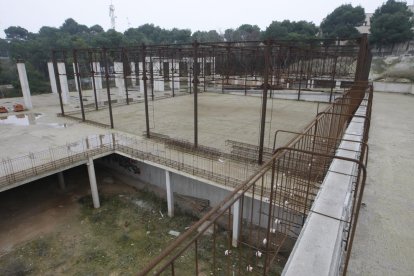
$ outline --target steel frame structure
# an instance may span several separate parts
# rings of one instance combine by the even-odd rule
[[[124,82],[123,98],[126,104],[130,104],[129,89],[133,89],[132,81],[139,79],[143,90],[146,119],[146,137],[151,138],[148,103],[150,91],[152,102],[156,99],[154,92],[154,82],[158,79],[172,81],[171,97],[179,96],[174,86],[174,79],[186,79],[187,85],[184,93],[194,94],[194,135],[192,144],[172,141],[155,133],[154,138],[164,140],[169,147],[203,155],[217,155],[213,149],[198,145],[198,93],[209,90],[224,93],[230,89],[242,90],[245,95],[259,91],[262,96],[260,131],[257,149],[258,163],[263,165],[246,180],[232,183],[235,188],[224,200],[173,242],[141,271],[138,275],[163,274],[180,275],[184,268],[179,260],[181,256],[189,256],[194,273],[208,272],[240,275],[246,271],[262,275],[274,274],[278,263],[279,254],[286,244],[297,238],[332,160],[339,159],[355,164],[357,169],[352,173],[353,183],[353,197],[350,220],[346,221],[349,231],[343,247],[345,258],[343,273],[346,272],[365,184],[367,147],[373,92],[368,80],[371,57],[367,35],[354,40],[268,41],[235,42],[225,43],[202,43],[142,46],[116,49],[75,49],[71,52],[59,50],[52,51],[57,81],[59,86],[58,61],[74,61],[74,75],[79,87],[79,101],[83,121],[88,121],[82,99],[81,77],[95,77],[91,62],[99,62],[104,65],[99,75],[105,78],[110,125],[113,129],[112,106],[110,80],[120,75]],[[316,86],[324,86],[331,104],[285,146],[275,149],[270,158],[264,159],[264,137],[267,99],[281,90],[295,90],[299,101],[303,90],[314,90]],[[361,140],[354,142],[362,145],[358,160],[334,156],[347,126],[361,105],[367,106]],[[113,70],[114,66],[110,66],[116,59],[121,60],[123,65],[122,75]],[[335,98],[334,93],[339,81],[343,94]],[[61,105],[61,115],[65,115],[60,89],[58,89]],[[95,103],[94,110],[100,109],[94,88]],[[214,232],[212,236],[202,235],[210,229]],[[233,217],[239,222],[236,231]],[[139,66],[132,70],[131,61]]]
[[[357,39],[347,40],[263,41],[212,43],[174,44],[166,45],[146,45],[124,48],[96,48],[65,50],[52,50],[52,57],[60,102],[62,116],[74,114],[65,112],[57,63],[62,61],[67,68],[67,76],[74,78],[77,84],[80,110],[82,121],[87,121],[87,112],[107,107],[109,114],[109,122],[96,122],[114,128],[113,111],[113,104],[128,104],[138,101],[131,98],[131,92],[139,87],[144,99],[147,138],[151,138],[149,102],[155,100],[155,83],[159,82],[165,87],[165,82],[169,83],[171,97],[183,94],[193,94],[194,100],[194,133],[192,138],[194,147],[198,147],[198,93],[206,91],[225,92],[234,89],[246,94],[258,93],[262,95],[261,119],[259,140],[258,163],[263,163],[263,153],[267,99],[284,90],[296,91],[298,101],[303,91],[316,89],[325,91],[329,96],[329,102],[333,101],[336,89],[346,89],[366,78],[362,73],[366,71],[365,64],[370,62],[367,52],[367,37],[363,36]],[[85,107],[83,96],[83,78],[91,79],[94,101],[89,107]],[[106,99],[100,103],[98,94],[103,92],[96,89],[96,78],[105,79]],[[121,86],[118,99],[113,99],[113,80]],[[186,83],[185,90],[174,87],[180,83]],[[122,64],[122,69],[116,66],[117,60]],[[96,69],[94,64],[101,64],[100,68]],[[73,62],[73,73],[70,66],[66,66]]]

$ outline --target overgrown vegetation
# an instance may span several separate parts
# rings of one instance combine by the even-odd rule
[[[46,235],[21,246],[10,253],[0,258],[0,275],[23,275],[27,274],[40,275],[55,275],[59,274],[82,275],[104,275],[115,274],[129,275],[136,274],[150,260],[160,253],[175,237],[168,234],[169,230],[183,231],[197,219],[178,212],[174,218],[167,217],[165,208],[166,203],[148,192],[138,192],[132,195],[114,195],[101,197],[102,207],[98,209],[93,209],[90,195],[80,199],[81,210],[78,222],[68,225],[64,225],[57,231],[52,234]],[[187,258],[183,257],[181,265],[185,267]]]

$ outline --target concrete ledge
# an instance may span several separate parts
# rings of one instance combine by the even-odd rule
[[[377,92],[386,92],[397,93],[414,94],[414,84],[412,83],[406,83],[386,82],[373,82],[374,91]]]
[[[324,180],[293,250],[282,274],[286,276],[308,275],[339,275],[343,260],[344,244],[343,240],[346,238],[346,232],[348,225],[345,221],[349,220],[353,198],[352,188],[356,180],[357,168],[356,163],[337,159],[332,162],[332,163]],[[362,148],[361,144],[356,142],[342,141],[335,155],[354,159],[358,159]],[[343,138],[362,141],[364,123],[364,118],[354,118],[349,125]],[[365,114],[366,106],[360,106],[356,114]]]

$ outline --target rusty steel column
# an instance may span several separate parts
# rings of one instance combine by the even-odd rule
[[[171,63],[171,73],[172,89],[172,97],[175,97],[175,93],[174,74],[175,69],[174,66],[174,54],[172,54]]]
[[[153,102],[154,100],[154,72],[153,63],[152,54],[150,54],[150,73],[151,89],[151,96]]]
[[[193,73],[194,93],[194,147],[198,148],[198,81],[199,83],[198,76],[198,47],[199,45],[196,39],[193,44],[194,54],[193,59]]]
[[[82,94],[82,90],[81,86],[79,70],[79,66],[77,58],[77,49],[73,50],[73,56],[75,68],[75,72],[74,72],[78,86],[79,98],[81,110],[82,116],[82,121],[85,121],[85,115],[83,101]]]
[[[91,69],[91,73],[92,81],[94,96],[95,106],[95,110],[98,110],[98,104],[96,88],[95,75],[94,67],[93,64],[93,60],[92,53],[90,50],[88,53],[89,61],[89,65]]]
[[[107,49],[105,48],[103,48],[103,55],[105,70],[105,74],[106,86],[107,92],[108,102],[110,121],[110,125],[112,129],[114,128],[114,124],[112,111],[111,98],[110,91],[109,74],[109,70],[107,58]]]
[[[58,69],[57,64],[56,53],[57,52],[53,50],[52,53],[52,59],[54,71],[56,83],[58,95],[59,95],[59,101],[61,109],[61,115],[64,116],[65,116],[63,102],[62,97],[62,93],[60,81]]]
[[[127,75],[130,71],[129,69],[127,73],[128,66],[129,68],[130,66],[127,57],[126,49],[124,48],[122,48],[122,54],[121,52],[123,67],[123,78],[125,90],[126,96],[126,102],[128,106],[129,104],[129,97],[128,90]]]
[[[368,35],[364,33],[361,37],[359,47],[358,59],[356,69],[355,78],[355,82],[366,81],[368,80],[366,78],[365,80],[366,74],[364,74],[364,69],[368,68],[366,66],[368,62]]]
[[[269,72],[271,49],[271,42],[267,41],[266,44],[264,51],[264,56],[265,62],[263,86],[262,105],[261,118],[260,131],[259,148],[258,159],[258,163],[261,164],[263,163],[263,153],[264,143],[265,129],[266,113],[267,103],[267,99],[269,80]]]
[[[142,59],[142,73],[143,77],[142,77],[144,88],[144,100],[145,110],[146,130],[146,137],[149,138],[150,138],[149,118],[148,105],[148,100],[147,81],[148,80],[147,76],[146,63],[145,65],[146,59],[146,47],[144,43],[142,46],[142,51],[141,55]]]

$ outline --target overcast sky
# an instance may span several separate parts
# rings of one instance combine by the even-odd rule
[[[213,29],[223,32],[228,28],[236,28],[242,24],[256,24],[263,30],[273,21],[281,21],[287,19],[295,21],[302,20],[311,21],[318,25],[326,15],[342,4],[350,3],[355,6],[360,5],[365,8],[365,12],[372,12],[386,0],[202,0],[113,0],[116,18],[116,30],[122,32],[129,27],[136,27],[147,23],[151,23],[167,29],[175,27],[191,29],[192,31]],[[10,26],[20,26],[32,32],[37,32],[43,26],[60,27],[66,18],[72,18],[79,23],[89,26],[99,24],[106,30],[110,28],[109,7],[111,0],[0,0],[2,13],[0,17],[0,37],[5,38],[4,29]],[[414,0],[408,0],[410,5]]]

